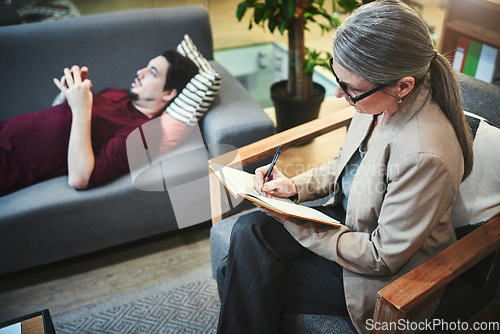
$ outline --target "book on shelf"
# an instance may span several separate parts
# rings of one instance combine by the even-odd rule
[[[465,36],[459,36],[457,42],[457,46],[453,61],[453,67],[456,72],[460,72],[486,82],[491,83],[494,81],[500,70],[497,65],[498,61],[497,61],[499,50],[486,44],[480,43],[476,41],[472,40]]]
[[[463,72],[463,69],[466,56],[470,40],[466,37],[464,36],[460,36],[458,37],[457,46],[453,62],[453,67],[456,72]]]
[[[484,44],[482,48],[475,76],[478,79],[490,83],[492,82],[495,70],[495,66],[496,60],[498,53],[498,49],[492,47],[488,45]]]
[[[288,198],[273,197],[271,198],[261,195],[254,185],[254,175],[244,171],[215,163],[211,163],[209,167],[212,172],[216,175],[222,184],[226,187],[233,197],[242,197],[252,202],[257,205],[288,216],[310,221],[326,224],[337,227],[343,226],[337,220],[313,208],[297,204]]]
[[[482,47],[482,44],[477,42],[473,40],[471,40],[468,47],[467,56],[466,55],[463,71],[463,73],[470,76],[475,77],[476,72]]]

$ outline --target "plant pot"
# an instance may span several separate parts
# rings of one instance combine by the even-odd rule
[[[274,83],[271,87],[271,98],[274,102],[277,125],[277,132],[281,132],[301,124],[308,122],[317,118],[319,113],[320,107],[324,99],[325,93],[325,88],[319,84],[314,83],[314,94],[309,100],[303,101],[294,101],[289,99],[286,94],[287,81],[281,81]]]

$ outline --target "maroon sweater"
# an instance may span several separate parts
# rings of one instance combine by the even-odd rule
[[[67,174],[67,155],[72,117],[71,110],[67,102],[59,105],[40,111],[11,118],[0,123],[0,196],[15,190],[49,178]],[[89,181],[89,188],[111,181],[129,170],[126,149],[126,139],[130,132],[150,120],[133,106],[124,89],[108,89],[94,95],[93,100],[91,128],[91,137],[95,158],[95,167]]]

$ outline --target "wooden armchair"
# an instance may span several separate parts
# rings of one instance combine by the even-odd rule
[[[407,317],[411,310],[420,305],[436,292],[447,285],[467,270],[500,248],[500,214],[499,214],[437,255],[379,291],[374,317],[374,322],[397,322]],[[282,132],[239,149],[239,157],[238,161],[243,167],[253,163],[258,162],[273,155],[279,145],[283,145],[284,149],[307,142],[318,136],[339,128],[349,126],[354,110],[347,109]],[[214,224],[221,220],[229,209],[228,195],[215,175],[211,175],[210,185],[212,216],[212,220]],[[220,164],[230,165],[234,163],[235,152],[230,152],[210,160]],[[487,309],[494,314],[500,314],[498,306],[487,305]],[[379,333],[397,333],[397,330],[391,331],[384,330]]]

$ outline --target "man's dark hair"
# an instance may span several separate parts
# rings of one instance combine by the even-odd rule
[[[199,71],[197,65],[190,59],[182,55],[178,52],[174,50],[168,50],[161,55],[164,56],[168,62],[169,66],[167,70],[166,81],[164,88],[165,92],[167,90],[176,89],[179,95],[183,89],[187,84]]]

